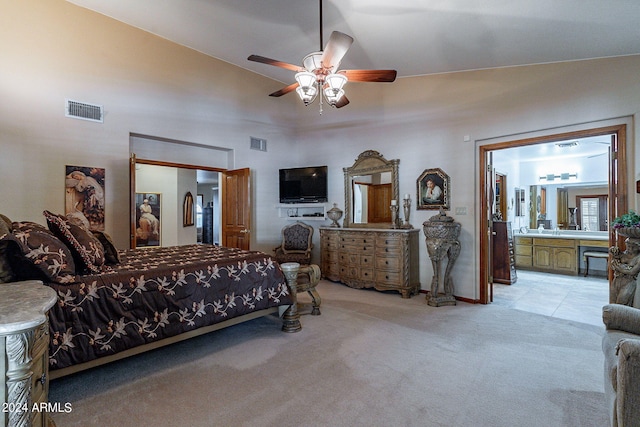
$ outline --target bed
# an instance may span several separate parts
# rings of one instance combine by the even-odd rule
[[[33,222],[11,222],[5,217],[0,222],[0,281],[39,279],[56,291],[59,302],[49,311],[50,333],[49,369],[51,378],[55,378],[265,315],[280,313],[283,318],[282,328],[286,333],[300,330],[299,317],[296,312],[295,293],[287,284],[280,266],[265,253],[211,245],[196,244],[180,246],[122,250],[116,250],[107,234],[89,232],[70,222],[68,218],[45,211],[48,228]]]

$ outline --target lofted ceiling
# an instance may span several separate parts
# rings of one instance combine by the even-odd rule
[[[399,78],[424,75],[640,54],[640,0],[632,0],[452,0],[323,0],[323,43],[327,41],[331,32],[337,29],[355,38],[339,69],[397,69]],[[237,66],[288,84],[293,82],[293,71],[247,60],[248,55],[255,54],[298,65],[306,54],[320,49],[319,20],[319,0],[66,0]],[[530,160],[566,155],[551,143],[513,149],[511,155]],[[584,140],[572,150],[585,157],[607,154],[608,144],[606,138]]]
[[[342,62],[341,69],[396,69],[399,77],[403,77],[473,70],[640,54],[640,1],[635,0],[385,0],[323,0],[324,44],[332,31],[337,30],[354,37],[355,41]],[[95,11],[211,56],[285,83],[293,82],[293,71],[248,61],[248,55],[256,54],[299,66],[306,54],[320,49],[318,0],[67,0],[72,3]]]

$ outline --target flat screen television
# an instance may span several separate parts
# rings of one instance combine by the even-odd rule
[[[315,203],[327,201],[327,166],[314,166],[312,167],[306,167],[283,169],[279,169],[279,191],[280,203]]]

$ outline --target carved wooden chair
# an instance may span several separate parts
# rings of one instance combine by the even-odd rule
[[[298,222],[285,226],[282,230],[282,241],[280,245],[274,248],[276,261],[280,263],[291,262],[295,262],[305,266],[311,264],[311,251],[313,247],[312,240],[314,228],[302,222]]]

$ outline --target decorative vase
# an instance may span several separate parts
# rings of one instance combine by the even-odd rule
[[[622,227],[616,229],[617,233],[622,236],[629,238],[636,239],[640,239],[640,228],[638,227]]]
[[[428,305],[436,307],[450,305],[456,305],[456,301],[453,294],[454,290],[453,280],[450,274],[461,249],[461,245],[458,239],[461,228],[461,224],[457,222],[451,217],[447,216],[442,207],[439,214],[433,216],[427,221],[423,223],[423,231],[426,238],[427,251],[431,261],[434,273],[431,284],[431,290],[426,297]]]
[[[337,203],[333,203],[333,208],[327,211],[327,217],[333,221],[330,225],[330,227],[337,227],[339,228],[340,226],[337,221],[342,217],[343,213],[344,212],[337,207]]]
[[[576,226],[576,212],[577,208],[575,207],[571,207],[569,208],[568,208],[570,216],[569,221],[569,226]]]

